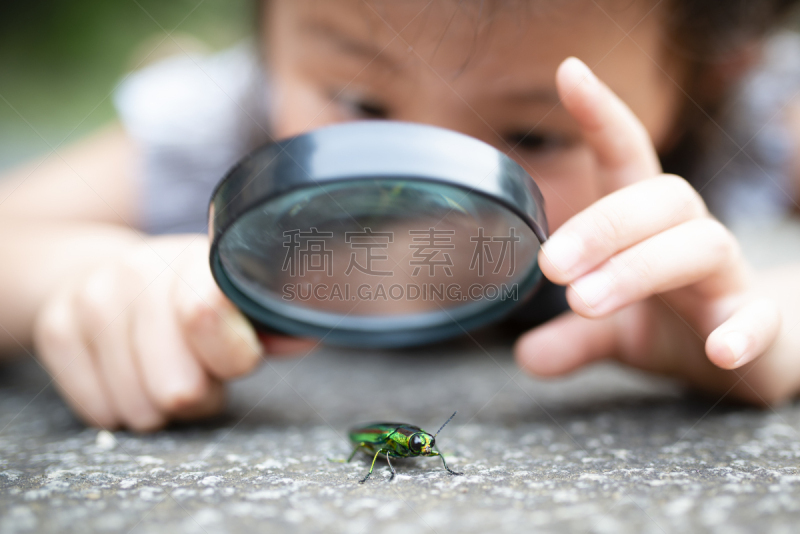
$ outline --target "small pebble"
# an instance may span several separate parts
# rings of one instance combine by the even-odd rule
[[[117,444],[117,441],[114,435],[110,432],[106,430],[100,430],[97,435],[95,443],[98,448],[104,450],[111,450],[115,448]]]

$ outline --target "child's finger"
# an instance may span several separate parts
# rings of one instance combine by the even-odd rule
[[[601,319],[587,319],[572,313],[566,313],[524,334],[515,344],[514,353],[517,364],[531,373],[541,376],[558,376],[572,371],[590,362],[608,358],[614,355],[618,345],[613,318]]]
[[[132,319],[132,347],[148,393],[159,409],[172,415],[181,413],[192,407],[201,403],[209,392],[209,377],[186,343],[167,298],[173,273],[167,269],[142,293],[135,303]]]
[[[714,219],[701,218],[689,221],[659,234],[621,252],[591,272],[575,280],[568,288],[567,299],[572,309],[585,317],[599,317],[650,296],[693,284],[697,292],[707,298],[716,298],[726,294],[740,292],[746,287],[747,275],[742,262],[737,260],[740,253],[736,241],[727,229]]]
[[[188,407],[181,411],[175,412],[174,415],[177,419],[184,420],[190,420],[206,418],[218,414],[224,408],[225,402],[225,385],[220,381],[211,377],[208,379],[208,386],[206,394],[201,401],[194,405]]]
[[[207,261],[190,263],[175,280],[171,297],[186,341],[193,352],[200,360],[202,364],[213,376],[223,379],[230,379],[244,374],[254,369],[261,360],[262,347],[251,324],[222,293],[214,281],[207,263]]]
[[[148,432],[163,427],[167,421],[166,416],[160,412],[147,393],[129,345],[130,337],[122,337],[110,342],[101,341],[98,345],[94,355],[104,381],[111,397],[126,427],[132,430],[140,432]],[[110,332],[100,336],[107,338],[115,334]]]
[[[735,369],[753,360],[766,352],[775,341],[779,332],[781,324],[781,315],[778,305],[773,300],[764,298],[750,303],[741,308],[726,321],[711,333],[706,341],[706,353],[711,361],[716,365],[724,369]]]
[[[692,219],[709,215],[707,209],[699,194],[681,177],[670,175],[661,176],[623,188],[602,198],[576,216],[564,223],[543,245],[539,257],[539,263],[545,276],[555,283],[565,285],[607,260],[613,255],[651,236]]]
[[[84,338],[90,345],[92,356],[116,412],[128,428],[139,431],[154,430],[166,424],[166,419],[149,398],[131,352],[130,319],[129,307],[136,295],[124,290],[131,286],[120,279],[119,273],[109,269],[95,273],[82,288],[76,303],[76,313],[83,328]]]
[[[56,297],[44,307],[37,319],[34,333],[37,350],[39,357],[55,380],[65,399],[79,417],[89,425],[107,429],[116,428],[119,422],[117,417],[102,385],[99,376],[77,323],[72,305],[72,294],[65,294]]]
[[[556,74],[556,81],[562,104],[579,124],[584,138],[594,150],[605,194],[638,181],[660,174],[661,168],[655,149],[648,133],[643,125],[626,104],[592,73],[590,69],[579,59],[572,57],[561,63]]]

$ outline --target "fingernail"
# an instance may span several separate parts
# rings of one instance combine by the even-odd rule
[[[572,288],[586,305],[591,308],[595,308],[604,300],[605,300],[611,289],[613,281],[610,275],[603,271],[595,271],[580,278],[571,284]]]
[[[225,314],[224,320],[225,324],[230,328],[231,334],[236,341],[243,340],[252,350],[255,354],[260,355],[262,351],[262,346],[258,339],[253,327],[245,317],[241,313],[234,311],[230,311]]]
[[[583,247],[581,241],[576,237],[570,234],[555,234],[546,241],[542,246],[542,250],[548,261],[557,269],[563,273],[567,273],[576,266],[580,259]]]
[[[597,79],[591,69],[582,61],[577,58],[573,57],[568,59],[571,64],[570,68],[574,69],[575,75],[579,77],[579,79],[576,84],[585,83],[590,84],[594,83]]]
[[[734,356],[733,360],[735,366],[741,365],[746,356],[746,352],[749,344],[746,336],[740,332],[729,332],[724,337],[724,341],[733,355]]]

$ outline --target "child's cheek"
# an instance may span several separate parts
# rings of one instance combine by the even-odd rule
[[[594,158],[589,148],[582,144],[573,148],[565,150],[549,158],[530,158],[523,161],[517,159],[535,180],[545,199],[545,207],[549,229],[551,234],[565,222],[600,198],[598,179]]]

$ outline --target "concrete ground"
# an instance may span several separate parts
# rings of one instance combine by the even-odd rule
[[[218,533],[259,532],[393,533],[544,532],[617,533],[720,532],[798,532],[800,523],[800,401],[774,410],[761,410],[688,393],[673,383],[609,365],[594,366],[562,381],[536,381],[518,371],[511,358],[509,342],[480,336],[419,350],[389,353],[323,348],[302,359],[271,361],[255,374],[232,385],[227,414],[204,424],[176,426],[149,436],[88,430],[74,419],[36,362],[29,359],[0,367],[0,534],[31,532]],[[347,428],[357,423],[375,420],[403,420],[434,432],[455,409],[459,413],[437,439],[451,466],[465,475],[449,476],[435,457],[398,462],[398,476],[390,484],[388,465],[380,459],[373,476],[364,486],[358,483],[370,465],[363,455],[348,465],[327,461],[348,456]],[[800,223],[752,226],[737,231],[746,254],[759,269],[800,259]]]
[[[322,349],[300,360],[276,360],[232,387],[227,415],[202,424],[179,426],[148,436],[87,430],[74,419],[35,362],[27,361],[4,368],[0,377],[0,532],[154,532],[158,533],[317,532],[335,533],[496,532],[797,532],[800,517],[800,402],[773,411],[737,406],[687,393],[670,383],[608,365],[594,367],[562,381],[539,382],[517,372],[507,342],[478,338],[481,347],[467,339],[415,352],[383,353]],[[358,484],[370,465],[363,455],[347,465],[328,461],[348,455],[347,428],[356,423],[378,419],[408,421],[434,432],[455,409],[459,413],[437,439],[451,466],[465,475],[452,477],[435,458],[398,461],[398,476],[390,483],[388,466],[380,459],[369,482]]]

